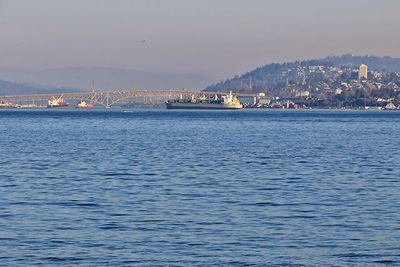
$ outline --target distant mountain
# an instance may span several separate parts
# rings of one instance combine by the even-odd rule
[[[95,82],[95,87],[99,89],[127,89],[131,88],[142,89],[200,89],[209,84],[210,78],[202,75],[194,74],[180,74],[164,72],[152,72],[118,68],[67,68],[63,69],[30,70],[12,69],[0,69],[0,79],[9,80],[32,84],[68,87],[83,88],[90,89],[93,79]]]
[[[346,81],[356,78],[355,70],[362,64],[367,64],[369,71],[373,70],[387,73],[394,72],[400,72],[400,59],[388,57],[364,56],[355,56],[350,54],[346,54],[341,56],[330,56],[322,59],[299,61],[284,63],[278,63],[266,65],[255,69],[242,75],[239,75],[227,80],[208,86],[205,91],[231,91],[251,93],[265,92],[270,95],[281,96],[292,96],[302,90],[317,90],[322,87],[332,87],[336,86],[335,82]],[[321,66],[321,70],[317,69]]]
[[[24,95],[35,94],[56,93],[77,92],[82,91],[81,89],[71,88],[62,88],[46,87],[20,83],[0,80],[0,96],[11,95]]]

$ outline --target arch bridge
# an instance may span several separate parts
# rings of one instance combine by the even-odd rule
[[[28,103],[33,104],[46,102],[52,99],[61,97],[67,100],[78,100],[89,102],[109,108],[120,103],[121,101],[140,97],[147,99],[156,98],[164,100],[181,97],[189,97],[193,96],[199,97],[201,96],[212,97],[216,95],[224,95],[229,93],[223,92],[204,92],[180,90],[124,90],[122,91],[114,91],[96,92],[96,91],[76,93],[65,93],[43,94],[24,95],[4,96],[0,96],[0,102],[7,103]],[[251,97],[255,103],[257,96],[256,94],[247,94],[235,93],[236,96],[241,97]]]

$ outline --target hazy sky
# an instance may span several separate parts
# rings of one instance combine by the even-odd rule
[[[394,0],[211,0],[0,0],[0,68],[53,68],[76,67],[118,67],[157,71],[168,71],[180,73],[200,73],[215,77],[231,76],[267,63],[309,58],[315,58],[344,53],[384,55],[400,57],[400,36],[398,32],[400,24],[400,1]]]

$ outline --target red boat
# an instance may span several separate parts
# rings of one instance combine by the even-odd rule
[[[85,102],[86,101],[80,101],[76,106],[76,108],[87,109],[94,108],[94,106]]]

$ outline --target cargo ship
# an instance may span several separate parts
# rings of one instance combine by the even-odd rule
[[[48,102],[47,108],[64,108],[69,106],[69,105],[64,99],[61,95],[60,97],[53,97],[51,101],[50,99]]]
[[[229,94],[221,97],[217,95],[213,98],[208,98],[204,95],[199,98],[195,98],[194,95],[190,98],[185,98],[181,97],[177,99],[169,100],[165,102],[167,109],[242,109],[243,105],[240,102],[237,97],[230,92]]]
[[[94,106],[90,104],[89,104],[86,102],[82,100],[76,105],[76,108],[87,109],[93,108]]]

